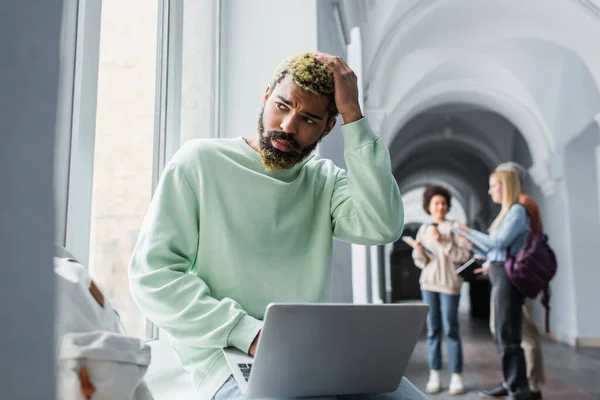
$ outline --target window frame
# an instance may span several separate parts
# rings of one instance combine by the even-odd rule
[[[94,157],[100,33],[101,2],[90,0],[65,0],[63,16],[61,59],[62,65],[58,112],[57,135],[56,185],[57,207],[57,242],[69,250],[82,264],[87,266],[89,258],[92,188]]]
[[[182,84],[184,0],[159,0],[157,50],[154,147],[152,194],[154,194],[164,167],[180,147],[181,141]],[[220,77],[221,0],[212,0],[212,28],[209,39],[212,44],[211,53],[214,62],[210,70],[211,80],[211,96],[214,100],[215,105],[209,117],[211,122],[213,137],[219,137],[219,99]],[[156,325],[147,319],[146,330],[146,336],[150,339],[159,339],[160,331]]]
[[[177,10],[172,5],[176,2],[169,0],[159,0],[157,38],[156,67],[155,77],[156,81],[155,85],[154,142],[154,151],[152,171],[152,195],[154,195],[162,172],[167,162],[166,151],[169,142],[179,141],[179,135],[178,130],[168,129],[173,127],[175,113],[173,113],[173,104],[176,97],[173,92],[172,79],[171,75],[175,70],[170,64],[170,53],[174,36],[170,31],[172,16],[177,15]],[[160,333],[158,327],[150,320],[146,318],[146,339],[151,340],[158,339]],[[177,139],[174,134],[168,135],[168,131],[177,133]]]
[[[71,147],[72,117],[74,100],[73,95],[75,75],[75,62],[78,10],[78,0],[65,0],[63,4],[63,13],[62,18],[60,52],[61,63],[57,113],[55,149],[55,167],[54,176],[56,219],[55,242],[61,246],[66,246],[66,233],[69,175],[69,170]]]
[[[64,0],[63,23],[61,35],[61,83],[59,88],[55,170],[56,202],[56,243],[67,249],[85,268],[89,265],[90,249],[94,161],[102,7],[102,2],[90,0]],[[156,71],[152,179],[152,196],[155,191],[164,167],[180,146],[183,22],[183,0],[158,0]],[[213,27],[210,38],[214,63],[211,67],[211,95],[215,105],[209,116],[215,137],[219,137],[220,42],[221,0],[213,0]],[[146,320],[146,340],[158,339],[160,330],[150,321]]]
[[[91,228],[94,160],[96,125],[100,44],[102,11],[101,2],[90,0],[65,0],[63,11],[63,23],[61,35],[61,83],[59,89],[55,171],[56,195],[56,243],[67,249],[85,268],[89,267]],[[164,159],[164,149],[163,142],[157,147],[155,134],[153,165],[152,194],[158,181],[156,170],[165,165],[159,162]],[[146,339],[154,339],[158,334],[147,335]],[[162,58],[157,53],[157,67]],[[159,28],[162,15],[159,8]]]

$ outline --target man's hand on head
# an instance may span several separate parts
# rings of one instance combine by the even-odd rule
[[[343,119],[345,124],[351,123],[363,118],[359,103],[359,94],[358,90],[357,77],[353,70],[347,64],[344,60],[339,57],[317,52],[314,55],[315,58],[326,66],[332,71],[334,79],[335,91],[334,97],[337,109]]]
[[[260,335],[260,331],[259,331],[252,343],[248,352],[249,355],[253,357],[254,357],[256,351],[258,340]]]

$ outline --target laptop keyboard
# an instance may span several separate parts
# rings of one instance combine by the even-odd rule
[[[249,379],[250,374],[252,366],[252,363],[248,363],[246,364],[238,364],[239,367],[246,381],[250,380]]]

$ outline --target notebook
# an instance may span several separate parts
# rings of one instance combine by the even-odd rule
[[[456,269],[455,273],[459,275],[466,281],[473,281],[478,279],[479,275],[474,272],[477,269],[481,268],[485,260],[481,260],[475,257],[472,257],[458,268]]]

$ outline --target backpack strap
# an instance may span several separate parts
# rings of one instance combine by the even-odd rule
[[[545,329],[546,333],[549,333],[549,311],[550,305],[549,301],[550,299],[550,290],[548,285],[543,291],[541,299],[541,302],[545,309]]]

